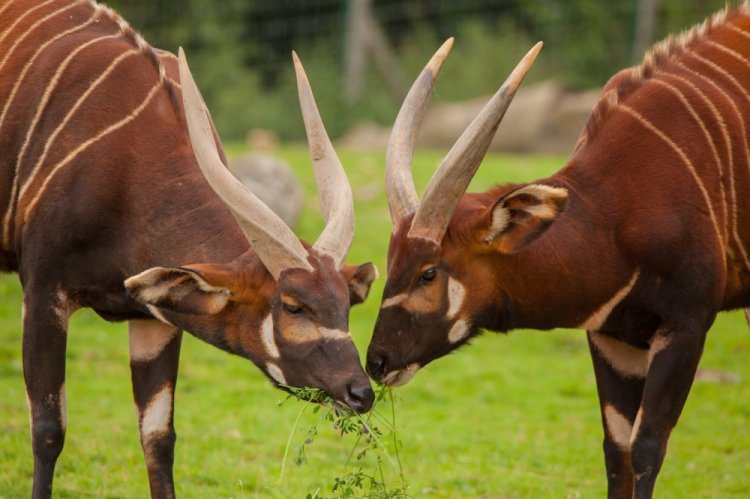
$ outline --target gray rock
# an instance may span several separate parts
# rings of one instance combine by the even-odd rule
[[[293,172],[285,162],[274,156],[263,153],[251,153],[230,161],[230,169],[237,178],[288,225],[293,228],[297,222],[303,203],[303,192]]]

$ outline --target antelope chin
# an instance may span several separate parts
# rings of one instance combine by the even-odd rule
[[[382,380],[383,384],[390,387],[395,387],[402,386],[409,382],[421,367],[418,363],[412,363],[403,369],[389,372]]]

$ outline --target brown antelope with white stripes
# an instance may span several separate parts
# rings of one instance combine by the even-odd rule
[[[464,194],[513,95],[540,47],[531,50],[447,155],[418,201],[410,171],[414,142],[439,68],[452,42],[441,48],[417,79],[396,119],[387,155],[386,182],[393,228],[388,255],[388,274],[380,310],[367,357],[367,370],[376,381],[394,386],[407,383],[421,367],[463,345],[484,329],[503,332],[518,328],[577,328],[586,329],[600,398],[609,497],[650,497],[673,430],[690,390],[708,330],[718,312],[750,306],[750,16],[750,3],[718,13],[696,28],[653,47],[639,66],[620,72],[608,82],[566,166],[552,176],[529,184],[499,186],[481,194]]]
[[[368,411],[375,398],[348,330],[349,305],[363,301],[377,272],[371,264],[356,266],[343,263],[354,235],[353,199],[346,175],[326,134],[303,68],[294,56],[300,101],[326,224],[314,246],[299,241],[290,229],[228,172],[218,138],[184,58],[151,48],[113,11],[89,0],[10,0],[0,4],[0,217],[0,269],[18,272],[23,286],[23,366],[29,406],[34,459],[33,498],[50,497],[56,460],[62,449],[66,427],[65,360],[68,318],[75,310],[87,306],[107,320],[128,321],[132,381],[140,434],[152,497],[173,497],[174,391],[183,329],[221,349],[250,359],[277,385],[320,387],[338,402],[357,411]]]

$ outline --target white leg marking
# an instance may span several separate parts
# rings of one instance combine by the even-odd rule
[[[66,398],[65,383],[62,383],[59,392],[58,399],[60,419],[60,422],[63,432],[65,432],[67,425],[67,403]]]
[[[449,277],[448,284],[448,298],[449,306],[447,314],[447,319],[452,320],[461,309],[466,293],[465,287],[458,281],[451,277]]]
[[[636,270],[628,283],[615,293],[615,295],[607,302],[602,305],[587,318],[578,328],[593,331],[600,329],[604,324],[612,311],[620,302],[628,296],[638,279],[640,270]]]
[[[616,371],[620,374],[627,377],[644,378],[648,372],[649,362],[648,358],[649,350],[636,348],[628,344],[595,331],[588,331],[589,338],[606,362]]]
[[[275,341],[272,315],[270,313],[261,324],[261,339],[266,351],[272,358],[277,359],[281,356]]]
[[[635,420],[631,434],[629,444],[632,448],[633,443],[637,437],[640,429],[642,418],[643,411],[643,407],[641,406],[638,411]]]
[[[460,319],[454,323],[450,330],[448,335],[448,339],[451,344],[459,342],[467,336],[469,332],[469,327],[467,321]]]
[[[621,449],[626,450],[630,448],[631,435],[633,432],[633,428],[631,424],[624,415],[621,414],[614,406],[607,404],[604,409],[605,419],[608,432],[610,437]]]
[[[143,110],[147,108],[153,98],[162,87],[164,82],[160,79],[152,88],[142,104],[126,117],[107,128],[95,136],[80,145],[52,168],[34,197],[25,208],[23,219],[24,222],[28,221],[30,215],[33,211],[37,203],[44,193],[49,183],[63,167],[69,163],[89,147],[111,133],[112,133],[126,125],[138,117]]]
[[[405,293],[404,293],[394,296],[383,301],[381,305],[381,309],[387,308],[398,305],[405,300],[409,295]]]
[[[283,373],[279,367],[275,363],[268,362],[266,365],[266,369],[270,376],[280,384],[286,385],[285,377]]]
[[[141,421],[141,435],[144,441],[153,435],[161,434],[169,430],[172,414],[172,387],[166,384],[149,402],[143,413]]]
[[[33,440],[33,412],[32,403],[27,389],[25,393],[28,410],[29,424],[30,434]]]
[[[149,361],[155,359],[161,353],[168,343],[172,341],[179,332],[179,329],[155,320],[130,320],[128,323],[129,335],[129,349],[131,361]]]
[[[649,367],[653,359],[657,354],[663,350],[668,347],[671,342],[671,338],[672,337],[660,334],[658,334],[652,339],[648,353],[648,361]]]

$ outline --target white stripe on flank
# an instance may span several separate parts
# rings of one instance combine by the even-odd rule
[[[724,45],[717,42],[713,40],[707,40],[706,43],[711,46],[740,61],[746,65],[746,66],[750,66],[750,61],[738,52],[729,48]]]
[[[69,29],[58,34],[40,46],[34,54],[28,61],[20,73],[5,103],[2,113],[0,113],[0,129],[2,126],[8,110],[21,84],[29,70],[38,57],[48,46],[71,33],[84,28],[93,23],[94,19],[94,15],[84,23]]]
[[[63,167],[69,163],[90,146],[110,134],[116,131],[131,122],[138,117],[143,110],[147,108],[153,98],[163,86],[164,81],[161,78],[152,88],[142,104],[127,116],[80,145],[52,168],[34,197],[25,208],[23,218],[23,222],[27,221],[36,204],[43,194],[49,183]],[[21,201],[19,198],[19,205]]]
[[[1,46],[6,36],[22,21],[28,16],[35,11],[42,8],[48,4],[53,2],[55,0],[48,0],[30,9],[16,19],[0,36],[0,46]],[[11,4],[9,3],[3,7],[0,11],[1,12]]]
[[[33,134],[54,89],[56,88],[60,78],[72,59],[83,50],[97,42],[122,36],[119,32],[115,34],[107,35],[90,40],[78,47],[67,56],[60,65],[47,86],[37,107],[37,110],[27,132],[26,138],[17,158],[16,163],[14,180],[9,201],[3,221],[4,225],[3,240],[3,247],[8,248],[10,244],[10,220],[13,212],[14,205],[13,200],[15,199],[18,188],[18,175],[21,164],[26,151],[29,146]]]
[[[628,296],[635,284],[641,271],[636,270],[627,284],[617,291],[612,298],[603,304],[588,317],[578,328],[593,331],[599,330],[605,323],[613,309],[624,299]]]
[[[96,89],[115,69],[123,60],[136,54],[140,53],[139,49],[132,49],[120,54],[117,58],[113,59],[107,69],[94,81],[90,85],[87,89],[78,99],[68,112],[54,131],[47,139],[43,151],[19,192],[19,199],[23,198],[27,190],[35,178],[43,164],[52,145],[61,131],[69,121],[74,113],[80,108],[82,104]]]
[[[700,190],[702,194],[717,236],[717,239],[723,253],[725,253],[723,241],[712,203],[708,192],[694,165],[683,149],[678,146],[673,140],[642,115],[627,105],[622,105],[618,108],[633,118],[645,128],[652,132],[670,147],[684,163]]]
[[[744,30],[733,24],[728,24],[727,27],[733,30],[737,33],[741,35],[750,40],[750,33],[749,33]]]
[[[748,144],[743,116],[733,98],[713,80],[689,67],[683,63],[679,63],[680,67],[710,84],[716,91],[721,93],[725,97],[737,116],[739,124],[741,128],[741,135],[743,142],[743,148],[745,155],[746,166],[750,169],[750,149]],[[733,235],[747,268],[750,269],[750,259],[746,250],[739,236],[737,225],[737,220],[738,216],[736,195],[734,162],[730,163],[731,169],[728,176],[730,183],[731,202],[732,204],[731,211],[733,218]],[[707,65],[722,75],[726,77],[745,94],[746,98],[750,99],[746,91],[739,84],[734,77],[721,67],[710,61],[694,53],[688,54]]]
[[[688,86],[700,97],[711,112],[717,125],[720,127],[727,153],[728,168],[731,173],[734,169],[734,155],[731,138],[725,121],[722,115],[715,105],[698,86],[688,79],[678,75],[669,73],[662,73],[660,77],[668,77]],[[728,207],[726,203],[726,195],[723,180],[720,182],[724,205],[725,231],[729,233],[730,216]],[[725,177],[723,165],[716,151],[717,157],[717,167],[719,171],[721,180]],[[709,79],[709,83],[713,83]]]
[[[65,7],[59,9],[38,20],[33,24],[22,34],[15,39],[15,41],[7,51],[2,61],[0,61],[0,73],[3,67],[14,51],[34,29],[51,18],[56,16],[65,11],[78,6],[82,0],[78,0],[77,2],[69,4]],[[6,36],[18,22],[35,9],[31,9],[22,16],[6,31],[4,35],[0,37],[0,46],[2,46],[3,40]],[[48,3],[48,1],[44,4],[37,6],[37,8]]]
[[[8,7],[13,4],[15,0],[6,0],[6,4],[1,7],[0,8],[0,16],[7,8]]]
[[[700,127],[713,154],[714,160],[718,170],[718,175],[724,219],[724,233],[723,242],[726,247],[729,234],[728,227],[728,210],[725,192],[723,182],[723,173],[717,148],[711,135],[704,122],[695,110],[683,93],[676,87],[671,84],[659,79],[654,78],[651,81],[674,94],[687,110]]]

